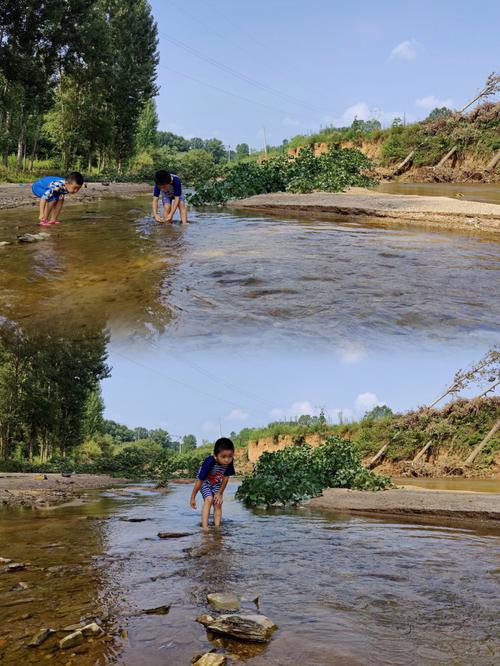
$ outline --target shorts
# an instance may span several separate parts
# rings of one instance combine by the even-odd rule
[[[201,493],[204,499],[213,498],[217,492],[219,492],[221,488],[222,483],[211,484],[207,482],[209,481],[204,481],[200,489],[200,493]]]
[[[36,187],[37,183],[33,183],[31,188],[32,190],[33,195],[40,199],[41,197],[42,199],[45,192],[45,190],[44,189],[40,189]],[[62,196],[64,199],[64,195],[60,193],[55,193],[49,198],[45,200],[48,202],[58,201]]]
[[[164,191],[161,191],[161,193],[162,201],[163,205],[171,205],[175,197],[175,196],[168,193]],[[185,202],[185,197],[182,193],[179,198],[180,201]]]

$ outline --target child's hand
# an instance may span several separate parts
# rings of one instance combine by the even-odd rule
[[[193,496],[192,498],[191,496],[190,503],[191,508],[195,509],[196,511],[197,507],[196,500]]]
[[[163,222],[162,221],[161,217],[157,214],[153,216],[155,221],[159,223]]]
[[[165,219],[165,220],[167,223],[171,223],[173,219],[172,216],[167,216]]]
[[[219,493],[216,493],[214,497],[214,504],[217,506],[221,506],[223,502],[223,495]]]

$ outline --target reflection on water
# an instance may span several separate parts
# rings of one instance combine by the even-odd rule
[[[194,618],[206,609],[206,593],[231,589],[243,598],[243,608],[255,612],[254,598],[259,597],[260,610],[280,626],[269,646],[255,650],[249,645],[228,644],[224,647],[254,666],[300,664],[460,664],[491,665],[500,658],[500,637],[495,629],[500,598],[498,582],[499,533],[350,517],[328,517],[307,511],[276,513],[250,512],[232,499],[234,485],[230,484],[225,505],[225,525],[219,533],[202,534],[197,527],[198,516],[188,506],[190,487],[174,485],[168,494],[108,492],[100,504],[54,510],[48,514],[3,513],[1,525],[2,556],[26,559],[26,544],[30,544],[29,559],[35,570],[1,576],[2,600],[23,594],[8,591],[19,580],[29,580],[33,587],[27,592],[35,601],[2,611],[2,628],[8,627],[7,655],[21,655],[32,662],[50,646],[29,652],[19,646],[39,627],[77,622],[81,616],[107,615],[107,628],[115,633],[113,642],[87,645],[88,653],[79,655],[74,664],[107,663],[117,652],[119,664],[188,664],[193,656],[215,646]],[[38,567],[61,563],[70,566],[66,575],[51,578]],[[158,530],[181,530],[193,533],[188,538],[160,540],[155,537]],[[142,610],[171,603],[168,615],[143,615]],[[65,541],[67,548],[48,549],[41,547],[51,541]],[[23,622],[6,625],[6,620],[27,613],[32,616]],[[81,520],[89,511],[109,517],[105,520]],[[147,518],[143,523],[122,522],[119,517]],[[55,652],[51,663],[67,663]]]
[[[381,192],[396,194],[427,196],[440,196],[456,198],[462,198],[466,200],[500,204],[500,188],[498,184],[470,183],[413,183],[383,182],[378,185],[376,189]]]
[[[493,238],[424,231],[401,227],[391,228],[344,219],[333,221],[269,217],[208,210],[191,213],[192,224],[185,228],[175,225],[156,226],[144,213],[149,201],[144,197],[134,201],[102,201],[89,210],[79,206],[69,207],[63,225],[49,231],[51,239],[30,245],[15,244],[1,248],[0,281],[3,287],[0,297],[0,315],[38,329],[59,319],[74,325],[108,325],[115,334],[141,337],[166,333],[169,340],[190,340],[199,345],[218,340],[252,339],[280,345],[286,340],[321,342],[331,347],[355,342],[394,345],[394,340],[419,339],[421,343],[434,339],[456,341],[468,335],[482,343],[493,341],[500,318],[500,303],[496,297],[498,244]],[[3,212],[2,238],[31,229],[33,211],[20,210]]]

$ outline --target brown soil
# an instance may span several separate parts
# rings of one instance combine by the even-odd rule
[[[80,497],[87,489],[107,488],[128,483],[126,479],[116,478],[106,475],[75,474],[68,478],[58,474],[4,473],[0,473],[0,505],[12,507],[18,506],[37,507],[65,503]]]
[[[123,198],[131,198],[139,194],[150,192],[152,190],[151,186],[146,183],[111,183],[107,184],[99,183],[87,183],[78,193],[66,196],[65,201],[65,205],[74,203],[91,202],[109,196]],[[0,209],[14,208],[21,206],[38,206],[39,200],[31,193],[31,184],[2,184],[0,187]]]
[[[404,487],[400,488],[376,492],[370,491],[358,491],[342,489],[326,489],[322,496],[309,501],[307,507],[324,510],[340,513],[349,513],[427,517],[494,522],[500,524],[500,493],[486,493],[422,490],[417,490]]]
[[[267,213],[279,213],[318,214],[335,217],[346,215],[365,218],[380,223],[381,220],[423,226],[477,232],[500,232],[500,205],[487,203],[459,200],[443,197],[385,194],[362,188],[352,188],[345,192],[339,193],[318,192],[306,194],[274,193],[253,196],[245,199],[230,201],[227,205],[235,209],[263,211]]]

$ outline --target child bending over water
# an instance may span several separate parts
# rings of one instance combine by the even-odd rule
[[[164,170],[156,171],[155,178],[155,185],[153,194],[152,209],[153,218],[158,222],[163,222],[158,212],[158,205],[160,194],[162,198],[163,210],[163,220],[170,223],[173,221],[173,217],[177,209],[179,209],[181,221],[184,225],[188,222],[185,198],[182,192],[182,185],[179,177]]]
[[[40,199],[39,216],[39,225],[44,226],[61,223],[58,218],[63,207],[65,194],[78,192],[82,187],[84,180],[81,173],[74,171],[69,174],[65,179],[55,176],[48,176],[41,178],[32,184],[32,192],[36,197]]]
[[[214,525],[218,527],[221,522],[222,512],[223,494],[231,475],[236,474],[233,463],[234,455],[234,444],[229,438],[220,438],[215,442],[213,455],[207,457],[201,466],[191,495],[190,504],[193,509],[197,509],[196,500],[197,493],[201,492],[204,500],[202,510],[202,528],[207,530],[210,511],[213,505],[214,511]]]

